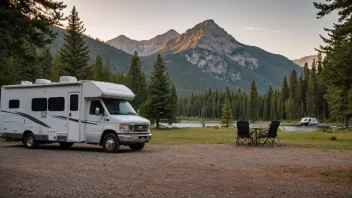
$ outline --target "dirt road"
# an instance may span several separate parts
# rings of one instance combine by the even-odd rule
[[[113,154],[103,153],[102,149],[94,146],[76,145],[68,150],[64,150],[55,144],[29,150],[21,146],[0,147],[0,197],[254,197],[352,197],[351,181],[339,178],[333,179],[324,175],[324,171],[347,170],[352,170],[352,152],[339,150],[324,150],[289,147],[272,148],[266,147],[256,148],[237,147],[229,145],[193,145],[169,146],[147,145],[143,151],[132,151],[127,147],[122,147],[121,153]]]

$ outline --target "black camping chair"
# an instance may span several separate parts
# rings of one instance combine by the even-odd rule
[[[281,146],[280,139],[279,141],[278,133],[277,133],[280,123],[280,121],[272,121],[268,130],[264,131],[264,133],[259,135],[260,141],[262,140],[263,142],[262,146],[264,146],[266,144],[270,146],[274,146],[275,143],[277,146]],[[278,139],[277,140],[277,141],[274,140]]]
[[[249,122],[247,121],[238,121],[237,123],[237,127],[238,131],[237,134],[236,146],[238,145],[247,143],[247,148],[252,142],[252,133],[250,133],[249,128]]]

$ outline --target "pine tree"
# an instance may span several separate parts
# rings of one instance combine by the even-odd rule
[[[91,65],[91,68],[93,72],[93,79],[99,81],[104,81],[104,67],[101,56],[99,55],[98,55],[95,60],[94,64]]]
[[[229,98],[226,93],[225,96],[226,94],[224,104],[222,110],[222,112],[221,123],[225,125],[224,126],[228,128],[233,121],[233,117],[231,103]]]
[[[51,79],[51,71],[54,64],[54,60],[49,47],[48,46],[44,48],[39,55],[38,61],[41,69],[40,78],[49,79]]]
[[[85,30],[83,23],[78,16],[78,12],[74,6],[68,18],[68,25],[66,29],[67,33],[64,38],[64,43],[59,52],[62,61],[65,65],[64,69],[69,75],[74,76],[81,80],[87,78],[87,72],[89,68],[89,64],[88,63],[89,59],[89,55],[88,46],[86,46],[84,38],[85,38],[84,34]]]
[[[325,3],[314,3],[315,8],[319,10],[316,17],[321,18],[335,11],[339,15],[338,23],[334,24],[333,28],[325,29],[329,38],[321,37],[326,44],[326,46],[322,46],[319,51],[323,52],[326,56],[324,62],[324,66],[323,73],[327,87],[327,91],[326,98],[330,106],[330,111],[340,115],[344,117],[345,126],[347,129],[349,120],[352,116],[352,102],[351,98],[352,88],[352,63],[351,59],[352,55],[352,46],[351,39],[352,25],[351,27],[352,20],[351,16],[352,12],[351,8],[352,4],[352,1],[344,1],[337,0],[333,1],[329,1]]]
[[[127,79],[127,86],[133,91],[136,96],[134,100],[131,101],[131,104],[134,108],[139,109],[144,102],[145,102],[147,94],[147,88],[146,81],[144,73],[142,71],[141,62],[138,56],[138,52],[135,52],[133,57],[126,77]]]
[[[167,73],[165,64],[163,60],[159,54],[155,63],[153,71],[150,78],[148,89],[148,97],[145,106],[145,112],[148,118],[156,122],[156,128],[159,128],[161,126],[159,124],[161,120],[169,120],[170,116],[170,112],[169,108],[170,99],[169,95],[170,91],[170,81]]]
[[[308,116],[312,116],[316,117],[317,113],[317,88],[316,71],[315,60],[313,60],[312,65],[312,69],[310,73],[308,84],[307,95],[306,94],[307,99],[306,100],[307,102]]]
[[[287,118],[285,111],[285,107],[284,106],[289,97],[289,90],[286,76],[285,75],[283,81],[282,85],[281,94],[280,102],[279,100],[278,104],[281,104],[280,111],[279,115],[282,115],[280,116],[282,120]]]
[[[257,120],[258,116],[258,95],[255,82],[254,79],[251,84],[250,96],[250,100],[248,101],[249,105],[248,112],[249,117],[254,123]]]
[[[298,85],[297,84],[297,74],[295,70],[292,70],[291,75],[290,73],[289,88],[289,97],[287,106],[286,111],[288,119],[294,120],[292,119],[297,119],[297,108],[298,106],[296,96],[297,89]]]
[[[168,124],[175,123],[177,122],[178,108],[178,99],[177,95],[176,88],[175,84],[172,81],[171,86],[171,88],[169,101],[169,107],[170,115],[168,119]]]
[[[61,11],[67,6],[60,2],[54,2],[50,0],[19,0],[15,1],[11,0],[2,0],[0,4],[1,21],[0,30],[0,56],[3,60],[10,57],[15,60],[19,58],[26,58],[22,56],[28,52],[28,46],[39,49],[51,43],[56,36],[55,32],[50,27],[51,25],[55,25],[59,26],[61,21],[65,19]],[[23,61],[27,64],[33,66],[34,62],[29,62],[33,60],[31,59]]]

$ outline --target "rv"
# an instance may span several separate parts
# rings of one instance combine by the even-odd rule
[[[75,143],[85,143],[103,146],[104,151],[111,153],[118,151],[121,144],[129,147],[134,150],[141,150],[151,139],[152,135],[150,131],[150,121],[138,115],[132,107],[127,101],[132,99],[136,96],[130,89],[123,85],[105,82],[91,81],[85,80],[79,81],[74,77],[65,76],[60,78],[60,82],[54,83],[48,80],[42,79],[37,79],[35,84],[23,80],[20,85],[7,85],[1,87],[0,137],[10,140],[21,140],[26,148],[32,149],[37,147],[40,144],[58,142],[62,147],[67,148],[71,146]]]
[[[308,117],[304,117],[304,119],[303,117],[299,123],[301,125],[318,125],[318,120],[315,118]]]

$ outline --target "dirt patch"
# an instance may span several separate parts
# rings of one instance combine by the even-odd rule
[[[148,145],[140,152],[131,151],[128,147],[123,147],[120,153],[114,154],[103,153],[101,147],[82,145],[78,144],[68,150],[64,150],[55,144],[32,150],[28,150],[21,146],[0,147],[0,197],[142,197],[254,197],[347,197],[352,195],[352,187],[348,180],[343,179],[332,182],[319,172],[325,171],[352,170],[352,152],[343,150],[325,150],[289,147],[277,147],[273,148],[265,147],[237,147],[229,145],[194,145],[168,146]]]

